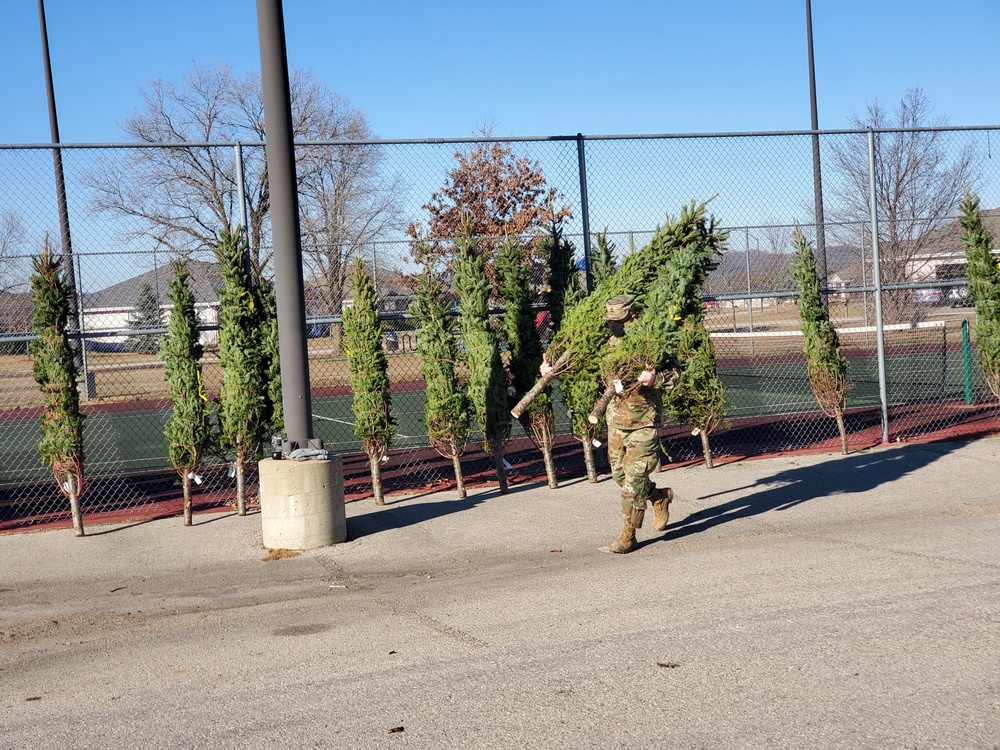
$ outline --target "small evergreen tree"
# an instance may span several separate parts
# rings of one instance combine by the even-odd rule
[[[127,325],[129,330],[140,331],[146,329],[154,329],[162,327],[162,321],[158,302],[152,286],[149,282],[144,282],[137,293],[128,317]],[[132,353],[153,354],[158,352],[160,344],[160,336],[155,334],[131,335],[127,337],[125,344],[125,350]]]
[[[564,239],[561,224],[554,221],[541,242],[541,250],[548,263],[548,291],[551,331],[560,330],[566,309],[579,297],[579,275],[576,269],[574,260],[575,248],[569,241]]]
[[[265,435],[283,435],[284,429],[283,406],[275,288],[272,281],[260,278],[258,290],[263,320],[261,330],[262,362],[267,396],[266,407],[263,419],[265,426]]]
[[[456,243],[457,252],[453,260],[455,284],[459,299],[459,323],[465,350],[468,395],[474,415],[483,435],[485,451],[493,456],[501,494],[506,494],[508,490],[503,453],[511,431],[506,373],[503,367],[497,337],[489,321],[489,287],[485,271],[485,261],[467,223]]]
[[[33,311],[32,327],[36,337],[30,344],[35,379],[41,390],[44,402],[39,449],[43,460],[52,470],[60,492],[69,499],[75,536],[84,536],[83,518],[79,500],[83,491],[84,471],[84,455],[82,437],[83,416],[80,409],[76,367],[66,330],[69,311],[69,292],[64,284],[61,260],[54,257],[46,237],[43,253],[33,260],[34,272],[31,279]]]
[[[810,384],[817,402],[824,414],[835,419],[841,439],[842,454],[847,455],[848,446],[844,417],[846,405],[846,394],[849,387],[846,376],[848,362],[840,353],[839,338],[829,319],[829,314],[823,303],[820,291],[820,281],[811,244],[797,226],[793,233],[793,241],[797,254],[792,264],[792,274],[799,288],[799,311],[805,339],[804,350]]]
[[[429,248],[425,246],[419,251],[420,257],[426,258],[425,269],[419,278],[410,312],[420,324],[416,334],[420,368],[426,384],[424,419],[431,445],[441,455],[452,460],[459,497],[466,497],[460,458],[464,452],[469,432],[469,403],[457,375],[458,352],[454,334],[454,318],[443,292],[443,286],[440,276],[434,272]]]
[[[683,363],[680,379],[669,395],[669,403],[673,418],[677,421],[692,426],[700,437],[707,468],[714,468],[710,436],[719,426],[726,425],[724,414],[727,405],[723,385],[718,375],[714,348],[700,310],[697,314],[689,315],[681,327],[678,343],[678,360]]]
[[[234,455],[237,513],[246,516],[246,466],[261,456],[261,445],[268,431],[269,397],[265,374],[266,365],[263,344],[265,325],[265,307],[261,302],[259,292],[246,268],[245,258],[247,246],[243,233],[238,229],[221,231],[213,249],[224,285],[219,292],[219,362],[223,372],[218,407],[221,447]]]
[[[192,526],[192,503],[191,482],[211,444],[209,399],[203,386],[201,358],[203,351],[200,342],[194,296],[188,284],[189,273],[183,263],[176,261],[172,263],[174,278],[169,285],[168,297],[172,305],[167,334],[162,341],[161,356],[165,361],[165,371],[173,410],[165,429],[169,459],[182,480],[184,505],[184,526]]]
[[[598,477],[594,453],[595,443],[603,431],[604,425],[604,415],[592,423],[588,417],[594,404],[600,396],[603,389],[600,378],[600,359],[595,357],[589,361],[584,361],[578,367],[563,374],[560,379],[560,387],[570,416],[572,433],[582,444],[588,481],[594,483],[598,482]]]
[[[591,267],[595,288],[604,282],[616,269],[614,258],[616,247],[615,243],[608,239],[608,231],[606,227],[603,232],[595,234],[595,243],[592,247],[592,263]]]
[[[508,368],[514,398],[519,398],[530,389],[536,380],[543,353],[541,340],[535,324],[531,304],[526,251],[514,238],[506,238],[498,250],[495,263],[500,295],[505,305],[503,330],[508,346]],[[550,392],[543,391],[521,416],[519,420],[526,433],[542,453],[549,487],[557,489],[558,485],[552,454],[554,438],[554,411]]]
[[[984,225],[979,207],[979,198],[967,192],[960,203],[962,236],[967,262],[967,272],[969,280],[969,290],[975,305],[977,320],[974,331],[981,364],[987,383],[995,398],[1000,399],[1000,265],[993,254],[994,238]]]
[[[384,505],[381,475],[381,462],[387,455],[393,437],[393,421],[390,413],[391,401],[387,359],[382,342],[383,327],[378,315],[375,288],[360,258],[355,263],[353,305],[345,310],[343,316],[343,346],[347,356],[353,394],[353,407],[355,418],[354,434],[361,441],[368,456],[376,505]]]

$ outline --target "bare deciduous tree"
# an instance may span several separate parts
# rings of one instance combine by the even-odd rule
[[[932,107],[920,88],[908,89],[894,112],[887,111],[877,100],[867,108],[865,115],[851,117],[852,128],[881,130],[875,134],[875,173],[880,259],[883,283],[899,283],[927,276],[926,257],[930,232],[953,219],[965,185],[974,186],[977,181],[976,157],[972,147],[951,148],[944,132],[932,129],[947,125],[947,117],[932,118]],[[832,168],[838,177],[833,193],[839,204],[838,219],[865,227],[871,214],[867,136],[860,135],[834,141]],[[892,290],[883,295],[883,304],[888,320],[911,320],[917,312],[908,290]]]
[[[220,228],[240,225],[235,149],[191,144],[215,142],[260,142],[264,140],[263,96],[259,75],[238,76],[225,64],[209,68],[193,65],[181,86],[157,80],[142,92],[144,106],[121,124],[127,135],[140,142],[184,146],[132,149],[120,160],[104,159],[87,179],[95,192],[95,208],[129,219],[132,237],[151,236],[181,256],[210,249]],[[396,182],[381,179],[379,149],[369,145],[299,146],[296,152],[300,207],[305,242],[303,250],[324,300],[338,313],[346,272],[340,268],[361,243],[368,242],[396,220]],[[290,76],[292,132],[296,141],[352,141],[372,138],[365,116],[308,71],[293,70]],[[269,258],[269,194],[264,150],[259,148],[242,148],[250,257],[258,272]]]
[[[22,255],[27,234],[20,216],[12,211],[5,211],[0,217],[0,292],[9,293],[27,290],[29,278],[29,268],[27,256]]]
[[[398,179],[384,179],[379,170],[380,154],[376,146],[339,144],[326,146],[307,146],[298,148],[300,209],[304,261],[311,275],[313,285],[325,309],[332,315],[340,315],[345,288],[353,273],[353,257],[370,255],[372,244],[389,231],[402,229],[397,197],[399,193]],[[359,112],[351,128],[351,138],[357,140],[371,138],[370,129]]]

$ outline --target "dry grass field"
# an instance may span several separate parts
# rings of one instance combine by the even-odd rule
[[[718,360],[760,359],[800,355],[802,346],[797,305],[787,302],[748,309],[723,302],[706,310],[706,324],[714,336]],[[162,363],[156,355],[87,352],[87,370],[92,380],[93,396],[85,401],[88,405],[164,399],[168,396]],[[946,327],[912,328],[886,331],[886,346],[930,350],[958,345],[961,318],[974,318],[972,310],[929,307],[924,312],[927,321],[943,321]],[[41,406],[41,398],[33,378],[31,358],[25,355],[0,356],[0,411],[27,409]],[[349,382],[346,358],[335,340],[327,338],[309,339],[310,381],[313,388],[345,387]],[[406,351],[389,352],[390,380],[394,383],[421,380],[419,362],[412,350],[412,334],[407,334],[399,342]],[[859,303],[834,302],[831,306],[831,319],[839,329],[861,328],[870,322]],[[221,373],[216,352],[208,351],[203,359],[204,377],[208,392],[213,395],[219,392]],[[842,348],[856,350],[873,350],[876,345],[874,331],[841,333]]]
[[[87,370],[92,379],[95,395],[84,403],[99,404],[165,399],[168,395],[163,362],[157,356],[128,353],[103,353],[87,352]],[[0,356],[0,411],[21,409],[41,406],[41,396],[33,377],[31,358],[25,355],[15,356]],[[349,381],[346,357],[327,339],[314,339],[309,341],[310,381],[313,388],[345,386]],[[389,353],[389,374],[392,382],[419,380],[421,376],[416,355],[410,351]],[[222,375],[216,351],[206,352],[202,360],[204,381],[209,395],[218,394]]]

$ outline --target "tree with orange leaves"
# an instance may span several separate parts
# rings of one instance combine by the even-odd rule
[[[445,183],[422,208],[428,212],[429,220],[426,229],[418,223],[411,224],[407,231],[412,238],[424,240],[425,245],[415,245],[415,254],[429,243],[445,256],[454,254],[454,240],[462,233],[463,219],[467,222],[467,231],[476,238],[487,262],[487,273],[492,278],[493,257],[504,236],[520,237],[532,260],[534,239],[541,236],[545,228],[572,215],[569,207],[563,204],[564,196],[548,185],[538,161],[524,157],[516,157],[510,144],[499,142],[482,142],[469,149],[456,151],[457,165],[449,171]]]

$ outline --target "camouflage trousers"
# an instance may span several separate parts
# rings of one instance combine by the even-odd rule
[[[608,441],[608,453],[614,481],[621,487],[621,507],[623,516],[630,515],[632,510],[645,510],[651,490],[655,486],[648,477],[659,467],[660,445],[658,428],[648,427],[634,430],[624,430],[609,428]]]

